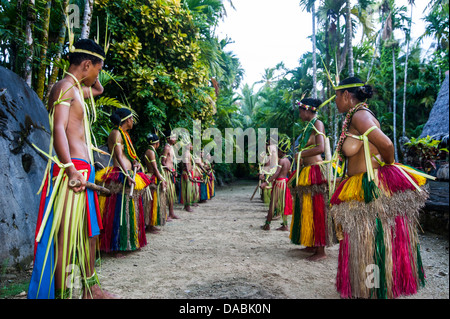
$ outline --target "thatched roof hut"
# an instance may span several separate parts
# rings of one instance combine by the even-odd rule
[[[446,76],[434,105],[430,113],[429,118],[423,129],[422,133],[420,137],[425,137],[428,135],[437,140],[441,140],[444,144],[448,144],[449,130],[449,73],[447,70]]]

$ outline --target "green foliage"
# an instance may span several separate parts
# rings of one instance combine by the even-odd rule
[[[132,108],[140,118],[131,135],[139,151],[147,146],[145,138],[149,132],[160,132],[169,128],[182,127],[192,130],[192,119],[202,120],[202,128],[215,127],[223,132],[225,128],[278,128],[279,132],[295,138],[303,127],[293,102],[305,93],[310,96],[312,85],[312,51],[300,55],[298,67],[288,71],[282,64],[268,68],[261,82],[241,86],[244,72],[237,56],[225,50],[231,39],[219,39],[214,33],[220,19],[227,17],[222,0],[95,0],[91,30],[104,30],[107,22],[108,34],[111,40],[104,68],[99,78],[105,89],[104,95],[96,99],[98,116],[93,128],[98,145],[103,144],[112,128],[109,117],[114,108],[126,105]],[[384,133],[393,138],[393,117],[401,124],[405,57],[404,42],[390,37],[376,43],[376,36],[379,32],[374,25],[375,20],[383,26],[388,13],[392,13],[392,28],[404,34],[409,34],[406,7],[396,7],[395,1],[358,0],[352,9],[353,26],[361,26],[363,31],[361,41],[353,46],[354,68],[357,76],[367,81],[375,88],[375,94],[368,104],[380,120]],[[408,57],[408,75],[406,91],[406,136],[419,136],[436,98],[445,73],[449,69],[448,46],[449,40],[448,29],[449,9],[448,0],[434,0],[429,2],[424,20],[426,25],[425,34],[412,47]],[[53,0],[49,27],[47,59],[40,61],[39,57],[47,45],[43,42],[45,1],[37,0],[34,7],[29,7],[27,1],[0,0],[0,64],[24,77],[27,58],[29,54],[26,42],[26,24],[32,20],[33,55],[32,66],[33,72],[32,87],[36,89],[42,80],[47,86],[49,79],[39,79],[37,74],[43,63],[49,62],[46,66],[47,75],[56,67],[60,69],[59,78],[68,64],[67,60],[56,61],[59,49],[57,40],[60,31],[64,0]],[[348,75],[345,36],[346,0],[315,1],[318,20],[316,39],[317,55],[323,58],[331,74],[344,78]],[[320,111],[320,119],[324,122],[328,135],[335,139],[341,121],[333,102]],[[316,62],[320,98],[326,101],[333,93],[320,57]],[[435,48],[422,59],[421,42],[427,36],[435,41]],[[301,8],[311,11],[313,1],[301,0]],[[85,1],[78,0],[70,2],[78,5],[82,15]],[[396,79],[393,78],[392,49],[395,53]],[[397,101],[397,112],[393,115],[393,98]],[[224,164],[222,168],[229,171],[237,170]],[[396,82],[397,97],[391,95]],[[66,40],[62,57],[68,52]],[[81,29],[75,29],[77,39]],[[354,27],[352,36],[356,35]]]
[[[429,171],[433,168],[436,168],[435,161],[439,159],[449,153],[448,149],[439,147],[441,142],[441,141],[433,139],[428,135],[427,137],[419,138],[413,138],[408,142],[404,144],[407,147],[409,155],[414,158],[416,163],[420,163],[421,167],[427,171]]]

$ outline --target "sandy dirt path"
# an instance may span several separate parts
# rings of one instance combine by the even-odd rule
[[[128,299],[201,299],[243,298],[250,299],[272,298],[303,299],[339,299],[334,284],[337,266],[338,245],[326,249],[328,258],[314,262],[306,260],[309,254],[299,251],[299,247],[290,243],[289,232],[261,230],[267,210],[257,194],[252,202],[250,199],[256,184],[247,181],[216,189],[216,196],[211,200],[194,208],[194,213],[189,213],[182,210],[180,205],[176,205],[176,212],[182,219],[166,223],[159,234],[147,234],[148,245],[138,251],[127,253],[125,258],[116,258],[103,254],[99,276],[103,287]],[[408,297],[426,299],[430,298],[449,299],[448,269],[449,265],[448,239],[431,234],[421,234],[421,251],[428,283],[425,288],[421,289],[417,295]],[[272,221],[272,229],[276,228],[280,221]]]

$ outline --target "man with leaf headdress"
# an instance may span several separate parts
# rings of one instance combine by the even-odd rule
[[[40,191],[42,192],[36,231],[34,265],[28,293],[29,299],[40,298],[50,299],[57,298],[72,298],[73,290],[81,276],[83,289],[82,294],[84,298],[114,298],[117,297],[100,288],[95,268],[96,242],[102,228],[101,218],[99,214],[97,193],[86,188],[86,181],[94,183],[95,173],[93,161],[90,124],[96,109],[93,104],[84,103],[89,96],[92,103],[94,95],[99,95],[104,91],[97,77],[103,66],[105,52],[97,43],[88,39],[83,39],[70,46],[69,67],[63,79],[56,83],[50,92],[48,104],[52,137],[48,155],[49,161]],[[50,157],[54,147],[57,156]],[[75,181],[75,187],[68,182]]]

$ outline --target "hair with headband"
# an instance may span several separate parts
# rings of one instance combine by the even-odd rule
[[[94,65],[101,62],[105,59],[105,52],[101,46],[94,41],[90,39],[80,39],[74,44],[72,49],[69,54],[69,63],[74,65],[78,65],[86,60],[90,60]]]
[[[287,153],[290,151],[291,147],[291,142],[289,137],[287,136],[282,136],[279,141],[278,144],[278,148],[281,152],[286,153]]]
[[[157,134],[151,133],[150,132],[147,136],[147,142],[152,145],[157,143],[159,142],[159,138]]]
[[[131,110],[130,110],[126,108],[119,108],[121,109],[117,109],[112,115],[111,113],[110,119],[112,123],[118,126],[124,121],[129,118],[133,116]]]
[[[336,90],[348,91],[348,92],[353,94],[360,102],[364,101],[373,96],[373,90],[371,86],[369,85],[364,83],[363,81],[356,77],[350,77],[338,83],[340,84],[336,88]]]
[[[300,108],[314,112],[314,113],[318,111],[320,106],[322,105],[322,101],[318,99],[309,98],[305,98],[300,101],[297,101],[297,104]]]

